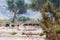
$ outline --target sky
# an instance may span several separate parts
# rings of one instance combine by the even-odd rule
[[[6,0],[2,0],[0,1],[0,18],[1,20],[9,19],[13,17],[13,13],[8,10],[7,10],[6,6],[7,7],[7,3],[6,3]],[[33,11],[29,9],[29,10],[27,10],[26,14],[23,15],[22,16],[26,16],[33,19],[41,19],[41,15],[40,12],[37,11]],[[28,4],[31,3],[30,0],[25,0],[25,3],[28,3]],[[21,15],[20,16],[21,16]]]
[[[25,4],[26,3],[30,4],[31,2],[31,0],[25,0]]]
[[[1,0],[0,3],[0,19],[5,20],[3,19],[8,19],[12,17],[12,13],[8,11],[6,7],[7,7],[6,0]]]

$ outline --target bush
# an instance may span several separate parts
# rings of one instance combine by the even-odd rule
[[[43,36],[45,34],[43,33],[39,33],[40,36]]]
[[[15,32],[10,33],[13,35],[18,34]]]
[[[22,32],[22,36],[23,35],[26,33]]]

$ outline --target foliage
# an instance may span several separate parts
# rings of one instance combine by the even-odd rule
[[[13,35],[18,34],[15,32],[10,33]]]
[[[54,4],[55,8],[59,8],[60,0],[49,0]]]
[[[45,0],[30,0],[32,1],[31,8],[35,10],[40,10],[45,2],[47,1]]]
[[[41,9],[46,2],[47,1],[49,1],[54,4],[55,9],[59,8],[60,0],[30,0],[32,1],[32,5],[31,5],[33,8],[35,7],[32,6],[33,4],[37,6],[35,9],[39,9],[37,10]]]
[[[43,37],[44,33],[39,33],[41,37],[42,35]]]
[[[22,36],[23,35],[26,33],[22,32]]]
[[[57,31],[55,32],[60,31],[60,25],[58,24],[54,24],[53,27],[53,28]]]
[[[43,7],[44,11],[42,12],[42,15],[43,15],[43,20],[44,20],[44,23],[43,23],[46,26],[46,29],[44,29],[49,31],[46,31],[47,32],[46,35],[47,37],[46,38],[50,40],[53,40],[53,39],[56,40],[57,37],[56,37],[56,31],[54,30],[54,28],[53,28],[53,23],[52,23],[54,21],[56,22],[57,19],[56,17],[56,11],[53,9],[53,6],[51,2],[49,2],[48,0],[46,4],[44,4],[44,7]],[[46,15],[46,13],[43,13],[43,12],[50,12],[50,15],[52,15],[52,16],[48,17],[49,15],[46,17],[46,16],[44,16],[44,15]],[[51,38],[53,36],[54,38]],[[50,32],[52,32],[51,34]],[[52,34],[52,35],[49,35]],[[43,15],[43,14],[45,14]],[[50,20],[50,19],[52,19]],[[54,19],[54,20],[53,19]]]
[[[30,20],[30,18],[23,16],[20,17],[16,20],[24,22],[28,20]]]
[[[16,12],[14,11],[22,10],[24,7],[25,6],[24,1],[20,0],[7,0],[8,9],[11,11]]]
[[[43,30],[43,28],[46,34],[46,38],[50,40],[57,40],[56,33],[55,29],[53,28],[53,24],[54,24],[53,22],[56,22],[57,19],[56,14],[57,13],[53,6],[54,6],[53,3],[52,3],[48,0],[46,1],[46,3],[43,5],[42,10],[41,9],[42,17],[43,17],[43,21],[42,24],[44,24],[44,26],[41,26]],[[40,8],[39,8],[40,6],[39,4],[40,4],[39,1],[38,2],[37,1],[34,1],[37,5],[38,8],[39,8],[38,11],[40,11]],[[48,16],[51,15],[50,17]],[[36,10],[36,8],[35,9]],[[49,13],[47,14],[47,13]],[[48,14],[50,14],[48,15]],[[55,19],[53,20],[53,19]],[[38,4],[37,3],[38,3]],[[40,23],[41,23],[41,22]]]
[[[24,0],[7,0],[8,10],[12,11],[14,14],[13,21],[11,22],[14,22],[17,14],[22,14],[26,12],[25,3],[24,5]]]

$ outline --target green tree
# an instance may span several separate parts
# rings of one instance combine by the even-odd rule
[[[41,25],[42,28],[45,32],[46,33],[46,37],[48,40],[58,40],[56,35],[56,31],[54,30],[54,28],[53,28],[53,21],[56,21],[58,19],[56,18],[56,11],[54,10],[54,8],[53,8],[53,4],[48,0],[45,2],[45,4],[43,5],[42,10],[40,10],[40,8],[39,8],[40,6],[39,6],[40,3],[39,3],[39,1],[36,0],[36,1],[33,1],[33,3],[35,3],[34,6],[35,7],[36,4],[38,8],[38,11],[41,11],[42,14],[43,20],[42,22],[40,22],[40,25],[42,23],[43,25]],[[34,10],[36,10],[36,8],[33,8]],[[53,15],[49,17],[49,15]],[[48,14],[45,13],[49,12]],[[37,4],[38,3],[38,4]],[[50,13],[50,14],[49,14]],[[49,15],[48,15],[49,14]],[[53,20],[54,19],[54,20]],[[44,25],[44,26],[43,26]]]
[[[25,3],[24,5],[24,0],[7,0],[8,10],[12,11],[14,14],[12,22],[13,22],[14,24],[15,20],[17,14],[22,14],[26,12]]]
[[[46,38],[49,40],[57,40],[56,32],[53,27],[53,21],[57,21],[56,20],[57,19],[56,16],[56,12],[53,7],[53,4],[51,2],[47,1],[46,4],[44,4],[42,12],[44,22],[43,23],[46,27],[45,28],[46,32],[45,30],[46,34]],[[50,16],[45,13],[47,12],[51,13],[49,14],[53,16],[47,17]],[[52,32],[52,33],[51,34],[51,32]],[[53,19],[54,19],[54,20],[53,20]]]
[[[45,2],[47,1],[45,0],[30,0],[32,1],[31,8],[38,10],[40,10]]]
[[[58,8],[60,4],[60,0],[49,0],[54,4],[55,8]]]
[[[44,3],[46,3],[46,1],[49,1],[53,3],[56,10],[60,5],[60,0],[32,0],[33,3],[32,4],[34,3],[35,4],[39,6],[35,7],[39,9],[40,8],[41,9],[42,8]]]
[[[30,18],[23,16],[20,17],[16,19],[19,21],[24,22],[30,20]]]

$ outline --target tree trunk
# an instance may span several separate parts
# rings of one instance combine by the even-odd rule
[[[16,13],[15,11],[13,18],[12,23],[15,23]]]

